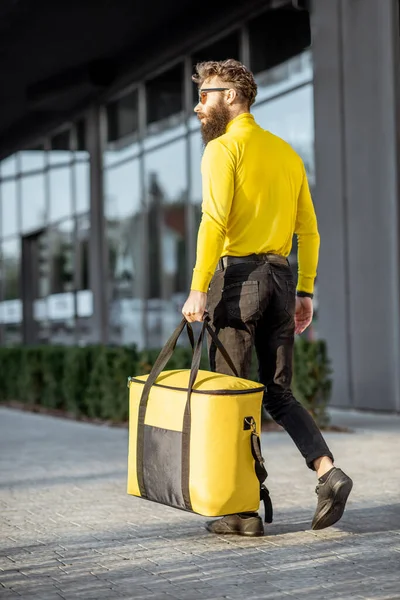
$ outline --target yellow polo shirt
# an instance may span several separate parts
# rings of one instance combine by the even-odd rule
[[[191,289],[206,293],[220,256],[243,256],[255,253],[275,253],[286,257],[290,254],[294,232],[298,238],[298,291],[313,293],[319,254],[319,236],[316,217],[302,160],[289,144],[259,126],[250,113],[243,113],[229,123],[225,134],[208,143],[204,152],[201,164],[203,201],[202,206],[202,218],[198,234],[196,263],[193,274]]]

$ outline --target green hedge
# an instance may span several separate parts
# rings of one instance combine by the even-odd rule
[[[53,346],[39,346],[37,347],[16,347],[10,348],[0,347],[0,402],[18,402],[29,405],[65,411],[76,417],[86,417],[111,421],[117,423],[126,422],[128,415],[127,376],[148,373],[160,350],[151,350],[139,352],[133,347],[113,347],[99,346],[77,347]],[[326,406],[329,400],[331,386],[329,362],[324,341],[311,342],[301,339],[296,342],[295,349],[294,388],[300,401],[306,406],[321,425],[326,425]],[[190,368],[191,350],[178,346],[166,369]],[[201,367],[207,369],[207,357],[203,356]],[[251,378],[256,379],[254,367]]]

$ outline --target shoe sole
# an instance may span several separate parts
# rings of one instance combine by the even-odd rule
[[[215,535],[236,535],[250,537],[260,537],[264,536],[264,532],[251,532],[229,531],[229,530],[222,532],[215,532],[210,528],[206,525],[206,530]]]
[[[316,521],[312,525],[312,530],[320,530],[331,526],[340,520],[344,512],[347,500],[353,486],[353,483],[350,479],[341,484],[337,484],[333,489],[333,495],[331,499],[327,504],[325,508]]]

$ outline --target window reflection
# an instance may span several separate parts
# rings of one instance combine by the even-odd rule
[[[2,160],[0,163],[0,172],[2,177],[6,177],[15,175],[17,172],[17,155],[15,154],[7,158]]]
[[[50,164],[56,164],[65,163],[71,160],[72,154],[70,151],[71,145],[71,141],[70,130],[68,129],[54,135],[51,140],[51,151],[49,151],[49,160]]]
[[[105,167],[111,166],[119,163],[130,158],[132,158],[139,154],[140,148],[139,142],[137,140],[137,136],[136,134],[133,136],[129,136],[122,141],[110,143],[107,146],[107,148],[104,153],[104,163]]]
[[[50,295],[47,300],[47,305],[50,329],[50,338],[52,343],[67,344],[73,344],[75,340],[75,305],[74,282],[74,225],[73,220],[68,219],[52,227],[48,231],[50,268]]]
[[[257,102],[270,98],[275,95],[279,94],[304,83],[311,82],[313,77],[313,73],[312,56],[311,51],[307,51],[275,67],[268,70],[256,73],[255,78],[258,87]]]
[[[138,91],[134,90],[133,92],[129,93],[115,101],[109,103],[107,107],[107,118],[108,142],[112,142],[138,131]]]
[[[186,133],[186,127],[183,121],[183,113],[169,118],[158,124],[159,128],[158,132],[154,127],[151,134],[143,140],[143,145],[145,151],[150,150],[164,144],[166,144],[175,140]]]
[[[191,133],[189,142],[190,144],[190,191],[189,196],[191,215],[190,221],[191,225],[191,233],[189,238],[191,262],[190,268],[193,270],[196,256],[197,236],[201,218],[202,191],[201,168],[201,163],[203,151],[203,144],[200,132]]]
[[[38,229],[44,226],[46,219],[45,181],[45,177],[43,173],[32,175],[23,177],[21,181],[22,208],[22,229],[24,233]]]
[[[48,296],[50,291],[49,250],[49,239],[46,230],[42,230],[31,235],[24,236],[22,239],[22,259],[23,271],[22,288],[24,307],[24,330],[26,343],[46,343],[49,339],[48,306]]]
[[[60,219],[71,216],[72,210],[71,183],[71,171],[72,167],[68,166],[66,167],[54,168],[50,170],[49,175],[50,201],[49,220],[53,222]]]
[[[315,179],[314,149],[313,93],[312,85],[310,84],[288,93],[274,100],[255,106],[252,111],[256,120],[261,126],[282,138],[290,144],[303,159],[307,172],[311,187],[314,183]]]
[[[191,169],[190,192],[190,202],[197,204],[202,202],[202,191],[201,168],[201,163],[203,151],[203,144],[200,132],[195,132],[190,135],[190,159],[191,163],[190,167]]]
[[[147,82],[146,85],[147,109],[147,123],[151,131],[151,124],[159,122],[183,111],[183,87],[184,67],[183,62]]]
[[[89,210],[90,206],[90,166],[89,162],[79,162],[74,165],[75,185],[75,209],[77,213],[85,212]]]
[[[5,345],[13,345],[20,344],[22,340],[22,306],[20,284],[20,269],[21,257],[19,236],[7,241],[0,245],[0,270],[2,293],[2,302],[0,302],[0,323],[3,324],[3,336],[2,343]]]
[[[184,71],[183,62],[156,77],[146,83],[147,121],[147,136],[144,142],[145,150],[157,145],[171,141],[174,138],[185,133],[183,100],[184,78]]]
[[[107,148],[104,155],[104,163],[106,166],[111,165],[134,156],[139,153],[138,134],[139,121],[138,118],[138,90],[134,91],[111,103],[107,107]]]
[[[187,290],[186,261],[186,208],[188,193],[186,174],[186,141],[182,139],[163,148],[145,155],[145,166],[149,251],[148,259],[149,267],[147,291],[148,295],[148,346],[161,346],[182,317],[180,312]]]
[[[89,215],[83,215],[77,219],[77,231],[76,252],[77,250],[75,279],[76,285],[76,328],[77,342],[80,344],[90,343],[92,339],[93,294],[89,287],[89,249],[90,227],[90,220]]]
[[[89,154],[87,146],[87,136],[86,123],[85,119],[80,119],[75,125],[75,132],[76,142],[74,156],[75,160],[89,160]]]
[[[45,164],[45,158],[46,154],[43,148],[38,148],[34,149],[30,149],[26,150],[20,152],[20,168],[22,172],[32,171],[36,170],[40,170],[44,168]]]
[[[89,290],[89,252],[90,230],[90,220],[89,215],[83,215],[77,219],[77,252],[78,254],[76,262],[77,268],[77,273],[75,274],[76,288],[79,290]]]
[[[143,222],[143,214],[141,200],[140,173],[140,165],[137,159],[116,167],[107,169],[105,173],[105,210],[107,222],[107,236],[109,257],[110,299],[110,338],[112,343],[136,343],[140,346],[144,346],[143,335],[143,302],[142,298],[143,282]]]
[[[73,220],[66,220],[52,227],[48,230],[49,244],[49,254],[51,262],[50,276],[51,286],[51,294],[58,294],[72,291],[74,287],[74,258],[73,235]]]
[[[18,236],[2,243],[1,247],[2,253],[2,272],[2,280],[3,296],[4,300],[11,300],[20,298],[20,240]]]
[[[50,236],[48,232],[45,230],[32,238],[32,243],[36,246],[34,251],[29,252],[35,261],[37,259],[37,265],[35,265],[35,275],[37,278],[37,285],[36,294],[37,298],[46,298],[51,292],[51,264],[50,257],[51,251]]]
[[[277,75],[279,81],[283,73],[290,73],[291,57],[296,57],[311,45],[310,19],[309,12],[305,10],[293,10],[289,6],[267,11],[251,20],[248,25],[250,45],[250,65],[254,74],[265,73],[267,82],[273,82]]]
[[[0,195],[1,201],[1,230],[2,236],[15,235],[18,231],[18,207],[17,202],[18,198],[17,193],[17,184],[15,180],[10,180],[8,181],[4,181],[1,185]]]

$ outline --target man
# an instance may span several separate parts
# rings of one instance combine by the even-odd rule
[[[189,296],[181,312],[189,322],[202,321],[207,309],[217,334],[229,351],[241,378],[249,378],[253,345],[258,357],[260,382],[266,385],[264,404],[270,414],[290,435],[311,469],[316,471],[318,502],[312,525],[312,529],[324,529],[341,519],[352,485],[351,479],[333,464],[333,457],[313,419],[291,393],[292,356],[295,333],[301,334],[312,321],[314,281],[318,262],[319,238],[315,213],[302,160],[286,142],[258,126],[249,110],[255,100],[257,89],[252,73],[238,61],[230,59],[226,61],[198,63],[193,80],[199,86],[199,102],[194,109],[200,121],[205,148],[202,163],[202,182],[203,192],[202,219],[198,234],[197,257]],[[208,523],[207,529],[216,534],[264,535],[262,519],[256,514],[230,515]],[[294,232],[298,239],[298,277],[297,292],[287,258],[290,252]],[[229,368],[211,343],[210,350],[210,364],[213,371],[230,374]]]

